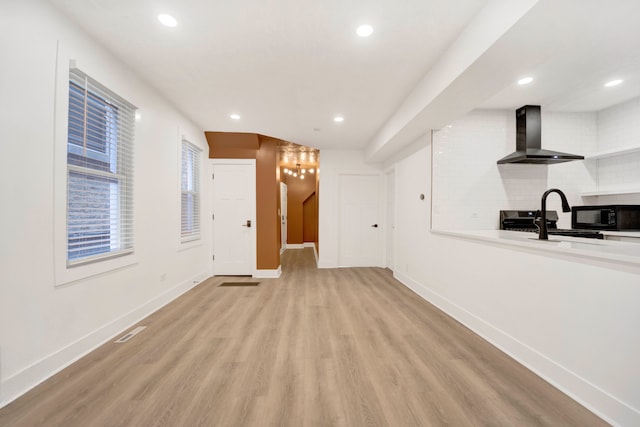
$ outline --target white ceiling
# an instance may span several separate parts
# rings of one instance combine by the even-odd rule
[[[640,0],[565,0],[554,3],[540,2],[540,11],[532,11],[533,37],[541,35],[548,39],[548,56],[530,67],[525,74],[535,77],[534,84],[519,87],[514,81],[480,106],[483,108],[516,108],[527,103],[541,106],[548,111],[580,112],[598,111],[640,95]],[[623,79],[625,83],[614,88],[605,88],[603,84],[614,79]]]
[[[306,145],[321,147],[363,147],[483,4],[487,0],[350,0],[246,0],[224,1],[187,0],[51,0],[65,13],[163,93],[206,131],[237,131],[256,132]],[[161,26],[155,17],[160,13],[171,13],[180,24],[174,30]],[[366,40],[355,35],[356,26],[369,22],[374,28],[374,34]],[[243,116],[240,122],[234,122],[228,118],[233,111]],[[346,118],[342,124],[333,123],[333,117],[339,114]]]
[[[255,132],[318,148],[367,148],[370,161],[381,161],[428,130],[438,128],[474,108],[516,108],[525,104],[539,104],[554,111],[594,111],[640,95],[640,0],[313,0],[238,0],[234,1],[164,0],[161,8],[156,0],[51,0],[57,7],[153,85],[205,131]],[[172,29],[161,26],[155,17],[160,13],[171,13],[180,24]],[[355,35],[355,28],[362,23],[370,23],[376,31],[366,40]],[[624,85],[605,91],[601,84],[613,76],[625,79]],[[524,75],[533,75],[535,83],[519,88],[514,81]],[[339,124],[333,122],[334,115],[344,115],[345,121]],[[243,116],[238,122],[229,118],[230,112]]]

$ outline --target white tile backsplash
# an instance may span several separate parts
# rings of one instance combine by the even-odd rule
[[[580,193],[597,189],[640,187],[640,152],[596,160],[576,161],[552,165],[538,165],[516,164],[497,165],[496,161],[515,150],[515,112],[499,110],[475,110],[445,128],[433,133],[433,227],[440,229],[494,229],[499,227],[498,212],[502,209],[539,209],[541,193],[550,188],[559,188],[566,194],[571,205],[605,204],[614,203],[640,204],[640,194],[630,194],[582,197]],[[542,148],[585,155],[596,152],[632,146],[640,146],[640,97],[595,113],[562,113],[542,111]],[[548,208],[558,210],[560,216],[559,227],[570,228],[570,214],[562,214],[558,195],[549,195]]]
[[[640,98],[635,98],[631,100],[597,112],[598,136],[598,141],[597,150],[601,151],[616,148],[621,148],[629,146],[640,146]]]
[[[603,110],[597,113],[598,137],[597,151],[602,151],[633,146],[640,147],[640,98],[636,98],[624,103]],[[628,154],[597,160],[597,178],[596,187],[601,190],[619,188],[640,187],[640,152]],[[636,194],[604,196],[593,198],[598,204],[613,203],[639,203],[640,195]]]
[[[515,150],[515,112],[498,110],[475,110],[449,126],[435,132],[433,138],[433,227],[440,229],[495,229],[499,227],[499,209],[539,209],[542,192],[550,188],[559,187],[567,196],[571,204],[584,204],[578,193],[595,185],[595,166],[580,161],[551,165],[505,164],[497,166],[496,161]],[[594,151],[596,147],[596,117],[594,113],[567,114],[558,113],[546,114],[542,113],[542,147],[577,154]],[[560,227],[570,228],[570,215],[561,213],[559,197],[554,194],[548,198],[548,208],[558,210],[561,216]]]

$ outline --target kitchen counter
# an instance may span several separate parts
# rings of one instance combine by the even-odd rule
[[[640,266],[640,244],[610,240],[587,239],[583,238],[563,236],[550,236],[548,241],[537,240],[537,234],[532,233],[500,230],[432,230],[433,233],[437,234],[476,240],[536,250],[546,254],[555,253],[583,258],[588,258]],[[634,232],[625,232],[626,235]]]
[[[609,240],[627,242],[631,243],[640,244],[640,231],[601,231],[601,234],[603,234],[605,240]]]

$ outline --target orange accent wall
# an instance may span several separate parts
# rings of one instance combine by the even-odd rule
[[[256,199],[257,269],[275,270],[280,266],[280,256],[279,235],[280,225],[278,213],[279,193],[277,139],[252,133],[204,132],[209,146],[209,159],[226,159],[233,158],[256,159]]]
[[[308,174],[306,179],[302,180],[298,178],[282,173],[283,180],[287,185],[287,244],[302,244],[304,241],[304,234],[303,230],[304,220],[303,204],[305,200],[315,192],[316,184],[316,175]]]
[[[317,220],[316,199],[316,194],[314,191],[303,203],[303,242],[317,242],[317,226],[318,222]]]
[[[277,207],[279,200],[279,183],[277,179],[277,143],[273,141],[261,141],[260,148],[257,152],[256,165],[257,228],[257,269],[266,269],[271,270],[276,269],[280,266],[279,227],[280,222]]]
[[[209,158],[224,159],[256,159],[256,153],[260,148],[260,140],[258,134],[252,133],[211,132],[204,132],[209,146]]]

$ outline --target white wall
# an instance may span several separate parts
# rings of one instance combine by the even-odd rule
[[[499,229],[499,210],[512,209],[532,210],[540,209],[542,192],[550,188],[559,188],[566,194],[570,204],[584,205],[579,193],[595,186],[595,163],[576,161],[552,165],[509,164],[497,166],[496,161],[515,150],[515,112],[499,110],[475,110],[442,130],[434,132],[433,140],[434,144],[434,211],[433,221],[435,229]],[[585,154],[595,151],[597,132],[595,113],[568,114],[558,113],[547,113],[542,111],[542,148],[577,154]],[[562,213],[560,198],[553,193],[547,200],[547,208],[559,211],[559,228],[571,228],[570,213]]]
[[[636,98],[626,102],[603,110],[597,113],[598,135],[598,144],[597,151],[604,151],[612,149],[618,149],[633,146],[640,147],[640,98]],[[597,160],[597,186],[601,189],[616,187],[633,187],[637,188],[640,184],[640,151],[622,156],[613,157]],[[631,194],[604,196],[585,198],[589,204],[629,203],[640,204],[640,193]]]
[[[398,162],[395,167],[395,199],[396,203],[395,220],[395,273],[412,276],[423,271],[424,261],[433,255],[431,251],[438,250],[424,244],[428,239],[430,231],[431,182],[430,169],[431,155],[430,136],[423,136],[423,140],[427,145],[412,155]],[[420,194],[425,194],[425,199],[420,201]]]
[[[0,406],[20,394],[208,276],[210,271],[210,239],[206,238],[198,245],[183,248],[179,243],[179,146],[182,133],[203,149],[203,174],[206,170],[207,145],[202,131],[118,61],[44,1],[14,1],[3,4],[0,16],[0,90],[2,102],[0,106],[0,177],[4,202],[0,222],[0,374]],[[53,134],[67,115],[56,106],[66,98],[64,83],[69,59],[77,60],[78,67],[137,106],[141,117],[136,124],[134,193],[135,225],[135,263],[120,269],[56,286],[56,257],[65,259],[55,248],[66,231],[55,227],[56,219],[63,217],[65,168],[63,142]],[[203,221],[203,236],[211,236],[210,223]],[[202,194],[209,194],[209,180],[203,180]],[[208,210],[209,200],[205,197],[203,210]],[[63,194],[54,191],[62,182]]]
[[[640,268],[619,264],[596,262],[502,246],[435,234],[429,230],[430,204],[420,201],[418,195],[431,187],[431,145],[395,162],[396,236],[395,277],[426,299],[442,309],[602,417],[617,425],[640,425],[640,334],[637,327],[640,317],[637,303],[640,299]],[[546,173],[525,166],[526,171],[510,170],[497,173],[496,160],[512,150],[513,139],[505,115],[499,112],[475,112],[454,124],[458,138],[445,138],[442,134],[433,142],[434,162],[441,169],[433,173],[433,195],[440,197],[435,203],[477,207],[479,217],[475,224],[467,218],[459,218],[466,223],[450,224],[459,228],[497,227],[497,212],[502,206],[517,207],[539,202],[541,189],[554,185],[573,193],[580,183],[570,182],[569,176],[585,177],[579,164],[562,183],[552,171],[562,165],[544,166]],[[567,120],[568,133],[580,133],[578,124],[584,124],[586,138],[596,130],[589,115],[570,115],[551,119],[543,116],[543,123]],[[468,135],[467,148],[473,161],[460,160],[457,148],[446,144],[465,143],[459,135]],[[553,143],[545,145],[552,149],[580,153],[575,148]],[[536,191],[529,200],[520,192]],[[495,147],[475,147],[474,144],[499,145]],[[484,156],[482,148],[495,152]],[[423,137],[423,143],[430,144],[429,137]],[[480,205],[467,202],[467,196]],[[530,189],[529,178],[536,182]],[[525,188],[519,191],[518,182]]]
[[[337,150],[327,149],[321,151],[320,157],[319,196],[319,254],[318,267],[323,268],[338,268],[339,242],[338,230],[339,226],[339,219],[340,199],[339,182],[340,174],[347,173],[381,173],[377,166],[365,164],[363,152],[355,150]]]

